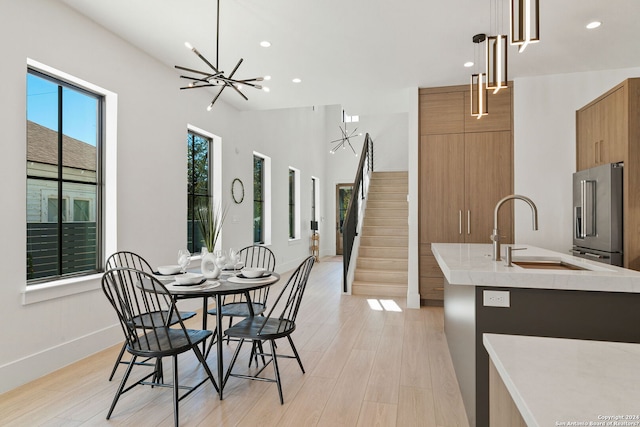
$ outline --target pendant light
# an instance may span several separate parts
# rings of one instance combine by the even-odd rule
[[[519,46],[519,52],[523,52],[529,44],[539,42],[539,0],[510,0],[510,44]]]
[[[219,54],[220,0],[217,0],[216,33],[216,56],[215,65],[205,58],[197,49],[187,42],[185,42],[185,47],[190,50],[210,68],[203,71],[176,65],[175,68],[190,73],[189,75],[180,75],[180,78],[185,79],[190,81],[187,86],[181,87],[180,90],[202,88],[218,86],[220,89],[208,106],[207,110],[211,110],[213,106],[224,90],[227,86],[232,89],[247,101],[247,96],[240,91],[244,85],[258,89],[263,89],[268,90],[258,83],[264,80],[262,77],[243,79],[233,78],[243,61],[241,57],[231,72],[227,76],[224,71],[220,70],[218,60]]]
[[[331,154],[335,154],[339,148],[347,149],[347,145],[352,151],[356,158],[358,155],[351,143],[350,139],[356,136],[361,136],[363,133],[357,133],[357,128],[350,132],[347,129],[347,123],[351,121],[351,117],[346,116],[344,109],[342,112],[342,120],[344,124],[344,129],[339,124],[339,128],[341,133],[341,137],[337,139],[329,142],[332,144],[338,143],[329,151]],[[352,116],[355,118],[358,116]],[[352,121],[358,121],[357,119]]]
[[[475,73],[471,75],[470,88],[471,115],[479,119],[488,114],[488,104],[486,90],[486,73]],[[475,44],[478,45],[486,40],[486,34],[476,34],[472,39]]]
[[[486,87],[495,94],[501,89],[506,88],[508,84],[507,73],[507,36],[502,33],[503,27],[502,23],[503,21],[502,8],[498,6],[503,4],[497,0],[491,0],[492,9],[490,21],[494,21],[491,26],[493,33],[499,35],[487,36],[486,47],[486,70],[487,76]]]

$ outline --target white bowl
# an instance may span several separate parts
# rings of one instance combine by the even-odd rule
[[[169,275],[178,274],[182,268],[178,265],[167,265],[165,266],[160,266],[157,268],[158,272],[159,273],[163,275]]]
[[[186,274],[179,275],[175,277],[175,279],[178,284],[187,285],[191,285],[200,283],[204,278],[205,277],[201,274],[193,273],[184,273]]]
[[[243,268],[241,271],[242,275],[247,278],[258,278],[262,276],[266,271],[266,269],[265,268],[253,267],[246,267],[248,268]]]

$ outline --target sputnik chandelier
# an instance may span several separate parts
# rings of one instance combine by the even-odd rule
[[[329,142],[332,144],[338,143],[330,150],[330,154],[335,154],[337,150],[341,148],[346,149],[348,145],[357,158],[357,154],[351,143],[350,139],[354,137],[362,135],[362,133],[357,133],[357,128],[350,132],[347,129],[347,122],[354,121],[358,120],[353,120],[351,116],[346,116],[344,110],[342,112],[343,118],[344,130],[340,124],[339,127],[342,137],[335,140]],[[357,116],[353,116],[354,118]]]
[[[211,70],[201,71],[181,66],[175,65],[175,68],[184,71],[191,73],[191,75],[180,75],[180,78],[190,80],[187,86],[181,87],[180,90],[213,87],[218,86],[220,89],[206,109],[210,111],[217,100],[225,89],[229,87],[233,89],[242,97],[246,100],[249,98],[240,90],[244,85],[259,89],[263,89],[262,85],[255,83],[263,81],[263,77],[259,77],[247,79],[237,79],[233,77],[243,61],[242,57],[227,77],[224,71],[220,71],[218,62],[219,52],[220,2],[221,1],[217,0],[216,43],[216,58],[215,65],[209,61],[194,47],[189,43],[185,41],[185,46],[200,58]]]

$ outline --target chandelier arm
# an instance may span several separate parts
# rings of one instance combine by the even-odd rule
[[[227,83],[227,86],[229,86],[233,89],[239,94],[246,100],[248,101],[248,97],[244,94],[234,85],[230,83]]]
[[[223,91],[226,87],[226,85],[224,86],[222,86],[220,90],[216,96],[213,99],[210,104],[212,107],[217,100],[220,96]]]
[[[196,78],[198,77],[180,75],[179,77],[184,79],[191,80],[195,83],[196,82],[206,83],[210,83],[210,79],[216,78],[218,76],[214,74],[208,76],[204,78]]]
[[[220,85],[212,84],[208,84],[204,85],[192,86],[180,87],[180,90],[189,89],[193,89],[207,87],[213,87],[218,86]]]
[[[229,75],[229,77],[227,78],[231,79],[243,61],[243,58],[240,58],[240,59],[234,68]]]
[[[181,70],[203,75],[208,76],[213,75],[209,72],[205,72],[196,70],[189,68],[176,65],[174,67]],[[216,74],[220,74],[220,72],[216,70]]]
[[[353,147],[351,143],[349,141],[349,146],[353,152],[355,156],[356,155],[357,157],[357,154]]]
[[[218,68],[211,63],[202,55],[200,53],[196,48],[193,48],[192,51],[204,62],[217,73],[219,73],[219,72]]]

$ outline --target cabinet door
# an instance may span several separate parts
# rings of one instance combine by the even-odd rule
[[[598,123],[600,127],[600,160],[599,164],[603,164],[620,162],[625,160],[625,151],[626,141],[624,133],[624,104],[625,96],[623,86],[609,95],[598,103],[598,111],[599,116]]]
[[[420,223],[420,244],[438,242],[443,243],[464,241],[462,225],[464,204],[464,134],[447,134],[421,136],[420,159],[420,205],[419,209]]]
[[[492,94],[492,91],[487,91],[488,101],[488,115],[479,119],[471,115],[470,96],[470,91],[465,91],[465,132],[507,131],[511,129],[511,123],[512,117],[511,112],[512,100],[511,93],[511,88],[506,88],[501,90],[496,94]]]
[[[512,150],[511,135],[509,131],[499,132],[465,133],[465,195],[466,199],[465,220],[465,242],[470,243],[490,243],[490,236],[493,230],[494,214],[494,208],[499,200],[513,192],[512,177]],[[513,202],[509,202],[500,209],[499,224],[500,234],[505,237],[502,241],[507,244],[513,242]]]
[[[577,170],[583,170],[597,165],[597,151],[599,147],[599,134],[596,136],[596,131],[599,126],[597,125],[598,119],[597,108],[597,104],[578,110],[576,114],[576,125],[577,143],[576,147],[577,163]]]
[[[443,93],[436,93],[422,94],[420,97],[420,129],[421,135],[460,133],[464,132],[464,92],[445,92]]]

